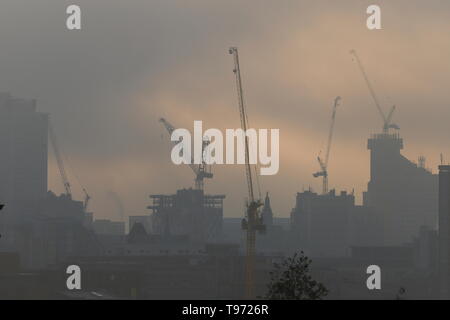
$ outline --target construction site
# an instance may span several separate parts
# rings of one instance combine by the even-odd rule
[[[125,221],[99,220],[89,208],[91,196],[82,184],[78,183],[85,199],[74,199],[60,142],[47,114],[38,111],[36,100],[17,99],[9,94],[0,94],[0,144],[3,154],[0,164],[0,200],[5,205],[0,216],[0,275],[1,281],[0,298],[90,298],[90,292],[98,292],[105,298],[146,299],[253,299],[264,296],[270,272],[277,261],[296,252],[304,251],[313,261],[312,274],[329,288],[330,299],[372,298],[377,299],[395,297],[400,288],[406,287],[410,296],[417,298],[435,298],[439,282],[438,266],[443,264],[438,258],[439,176],[427,168],[424,156],[414,163],[401,154],[403,144],[398,125],[393,122],[394,106],[385,114],[356,50],[351,52],[382,121],[381,131],[368,139],[367,147],[370,153],[370,178],[360,206],[355,203],[355,191],[337,191],[329,186],[329,169],[335,125],[346,99],[338,96],[332,101],[325,153],[317,156],[319,171],[312,173],[313,177],[321,179],[321,192],[288,190],[295,198],[289,218],[273,212],[269,191],[262,200],[256,167],[249,162],[249,138],[244,137],[245,157],[244,171],[247,193],[241,197],[246,200],[245,214],[240,218],[224,217],[225,194],[206,194],[205,179],[213,179],[213,168],[204,161],[188,165],[195,176],[193,185],[181,187],[171,194],[152,194],[144,215],[121,214],[129,219],[127,229]],[[228,51],[232,57],[237,96],[237,111],[243,133],[249,128],[238,49],[232,46]],[[83,289],[75,295],[65,290],[62,279],[65,267],[71,264],[79,265],[83,271]],[[383,292],[368,292],[365,286],[365,267],[375,262],[382,267],[385,279]],[[55,159],[64,193],[57,195],[47,188],[49,143]],[[161,129],[171,134],[177,129],[166,118],[160,118]],[[211,141],[205,138],[202,143],[202,155]],[[116,194],[111,198],[120,203]]]

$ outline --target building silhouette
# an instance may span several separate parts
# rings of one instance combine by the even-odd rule
[[[134,216],[129,216],[129,227],[128,229],[130,233],[134,225],[138,223],[142,225],[147,233],[151,233],[152,231],[151,220],[151,216],[147,215],[132,215]]]
[[[450,278],[450,235],[450,165],[441,165],[439,168],[439,288],[441,298],[447,299],[449,298]]]
[[[36,111],[36,100],[17,99],[8,93],[0,93],[0,148],[2,155],[0,159],[0,200],[7,205],[3,214],[8,218],[8,224],[13,224],[26,215],[32,214],[40,201],[46,197],[47,191],[47,148],[48,114]]]
[[[82,201],[74,201],[69,194],[56,195],[48,189],[47,177],[48,173],[48,115],[37,111],[36,100],[30,100],[14,98],[9,93],[1,93],[0,98],[0,146],[2,153],[0,160],[0,202],[5,203],[5,208],[0,217],[1,238],[0,251],[18,254],[21,267],[27,269],[46,268],[66,260],[71,256],[97,254],[96,240],[92,233],[89,229],[87,215]]]
[[[268,191],[265,197],[264,204],[261,210],[261,216],[266,229],[264,233],[258,234],[256,244],[257,251],[266,254],[276,254],[274,255],[282,254],[286,250],[288,238],[286,236],[286,231],[283,227],[279,222],[280,218],[276,218],[272,210],[269,194]],[[242,234],[242,246],[245,243],[244,234]]]
[[[223,211],[223,200],[226,195],[208,195],[204,194],[203,190],[191,189],[180,189],[173,195],[151,195],[150,197],[154,203],[147,207],[152,210],[152,229],[154,234],[170,236],[187,236],[193,242],[216,242],[222,237]]]
[[[368,148],[370,152],[370,179],[367,192],[363,195],[363,205],[371,208],[376,216],[376,220],[380,227],[379,245],[401,245],[412,240],[414,236],[418,234],[421,226],[433,228],[437,227],[438,209],[438,176],[425,168],[424,158],[420,159],[421,165],[415,164],[402,155],[400,151],[403,147],[403,139],[396,133],[374,134],[368,141]]]
[[[337,196],[335,190],[331,190],[328,194],[320,195],[311,191],[306,191],[301,193],[297,193],[295,208],[291,211],[291,239],[294,250],[302,250],[312,257],[341,257],[348,256],[350,244],[350,219],[355,206],[354,201],[354,196],[343,191]]]
[[[267,191],[263,207],[261,211],[261,216],[265,225],[267,230],[271,229],[273,226],[273,214],[272,209],[270,204],[270,200],[268,192]]]

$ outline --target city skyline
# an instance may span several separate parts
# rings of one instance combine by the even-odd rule
[[[450,132],[450,95],[447,87],[450,82],[450,4],[439,0],[360,1],[266,0],[156,0],[152,1],[84,0],[69,4],[54,0],[3,0],[0,6],[0,150],[0,299],[136,299],[246,300],[256,315],[275,300],[449,299]],[[207,308],[188,303],[181,314],[241,314],[248,304]]]
[[[261,192],[269,191],[275,216],[287,217],[295,202],[295,193],[310,185],[318,192],[321,182],[311,176],[319,168],[315,158],[320,150],[324,150],[331,103],[336,94],[343,97],[342,108],[338,111],[330,167],[330,186],[350,192],[354,188],[358,203],[369,179],[369,152],[365,146],[370,134],[381,131],[381,121],[356,65],[348,52],[351,48],[358,51],[385,110],[393,104],[398,105],[394,120],[400,125],[405,144],[403,154],[413,161],[422,154],[427,157],[429,166],[436,173],[440,153],[449,154],[445,139],[450,130],[446,124],[449,99],[445,85],[449,81],[450,63],[444,58],[450,54],[445,31],[450,23],[443,2],[431,1],[425,4],[417,0],[413,11],[411,1],[379,2],[383,9],[383,29],[375,33],[365,28],[365,9],[369,2],[352,1],[336,4],[326,2],[292,1],[280,8],[268,1],[264,7],[252,6],[251,2],[237,10],[237,1],[218,4],[197,1],[189,5],[178,2],[153,2],[149,5],[136,2],[127,7],[119,2],[78,3],[84,8],[83,18],[86,28],[75,34],[54,27],[64,21],[58,13],[64,11],[64,5],[41,6],[38,1],[19,10],[19,6],[8,0],[1,14],[0,27],[6,49],[0,55],[0,62],[4,70],[0,88],[18,97],[36,98],[39,111],[49,113],[71,167],[92,195],[91,209],[98,218],[119,219],[116,206],[111,203],[108,192],[120,194],[127,216],[148,213],[149,195],[156,193],[175,193],[177,189],[192,187],[194,178],[189,168],[174,166],[170,160],[170,141],[157,120],[165,116],[177,126],[188,127],[195,120],[204,120],[205,126],[218,128],[239,127],[239,117],[230,58],[227,53],[228,46],[237,45],[240,49],[243,78],[250,123],[255,128],[280,127],[280,173],[274,177],[261,177]],[[244,214],[245,184],[242,165],[227,168],[213,167],[215,177],[204,184],[207,194],[226,194],[224,216],[240,217]],[[63,190],[54,160],[50,153],[49,188],[59,193]],[[72,174],[75,198],[82,200],[82,194]],[[163,12],[165,19],[158,17]]]

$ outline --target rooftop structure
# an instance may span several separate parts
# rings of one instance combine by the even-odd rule
[[[161,235],[187,235],[192,242],[215,242],[220,239],[222,232],[223,208],[223,200],[226,195],[205,195],[203,190],[193,189],[180,189],[173,195],[151,195],[152,203],[148,208],[152,210],[152,227],[153,233]]]

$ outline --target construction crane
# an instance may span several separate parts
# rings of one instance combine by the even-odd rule
[[[60,174],[61,179],[65,190],[65,193],[71,200],[72,196],[71,185],[68,179],[65,168],[62,155],[60,151],[58,142],[54,130],[50,121],[48,126],[49,130],[49,136],[50,140],[54,153],[57,163]],[[87,191],[85,187],[82,186],[80,181],[77,175],[76,176],[72,169],[72,172],[76,178],[85,196],[83,203],[83,208],[86,213],[88,206],[91,197]],[[70,169],[70,164],[69,167]]]
[[[322,194],[328,194],[328,170],[327,172],[328,165],[329,155],[330,157],[331,144],[333,135],[336,113],[337,107],[341,98],[339,96],[335,98],[333,107],[331,120],[329,132],[328,136],[327,147],[325,157],[325,159],[321,159],[320,154],[317,158],[321,170],[313,174],[314,177],[322,177],[323,181],[322,186]]]
[[[241,124],[241,127],[244,133],[245,143],[245,168],[247,181],[248,193],[247,212],[246,216],[242,221],[242,229],[246,231],[246,251],[245,274],[245,281],[246,299],[254,299],[254,277],[256,237],[256,233],[257,231],[261,233],[265,231],[265,227],[259,213],[259,208],[263,205],[260,199],[256,200],[254,196],[253,185],[252,172],[249,160],[249,142],[248,138],[245,134],[248,124],[248,118],[245,109],[245,107],[240,69],[238,50],[236,47],[231,47],[228,52],[234,56],[234,69],[233,71],[235,75]]]
[[[207,178],[212,179],[213,175],[210,170],[210,166],[207,165],[204,161],[203,153],[206,146],[210,143],[208,139],[203,139],[202,152],[202,164],[194,164],[194,158],[192,154],[191,161],[189,165],[195,175],[195,189],[200,190],[204,190],[204,179]],[[164,125],[170,136],[175,129],[166,119],[160,118],[160,122]]]
[[[379,103],[378,99],[372,86],[367,75],[360,59],[355,50],[351,50],[349,54],[353,55],[357,63],[365,81],[370,93],[372,97],[383,122],[383,127],[382,129],[384,134],[387,134],[389,131],[389,129],[396,129],[396,130],[400,129],[399,126],[391,122],[392,121],[392,117],[396,107],[392,106],[387,116],[386,116],[381,107]]]
[[[50,140],[54,153],[57,163],[60,174],[61,179],[65,190],[65,194],[70,198],[72,198],[71,186],[67,177],[62,157],[59,148],[58,142],[52,126],[50,120],[48,125],[49,131],[49,136]]]

